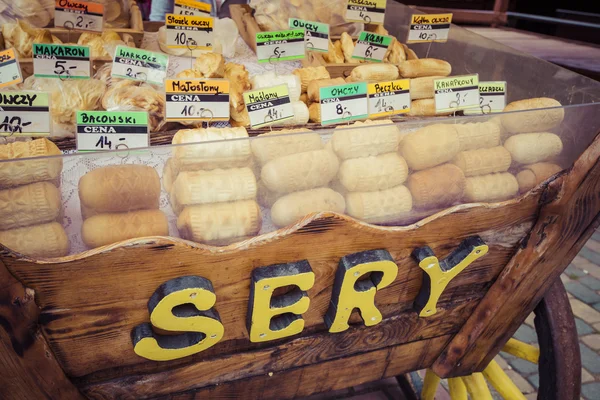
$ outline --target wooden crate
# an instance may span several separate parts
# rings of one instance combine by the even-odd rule
[[[135,0],[125,0],[125,6],[129,5],[130,24],[130,28],[116,28],[112,30],[118,33],[123,39],[125,34],[132,38],[137,48],[141,45],[144,33],[144,27],[140,10]],[[57,37],[64,43],[77,43],[79,36],[84,32],[80,31],[70,31],[64,28],[44,28],[49,30],[51,34]],[[20,58],[19,63],[24,78],[33,75],[33,59],[29,58]],[[113,60],[109,57],[92,58],[92,74],[105,64]],[[5,42],[2,34],[0,31],[0,50],[5,49]]]
[[[375,227],[332,212],[314,213],[290,227],[220,249],[175,238],[157,237],[130,240],[54,260],[34,260],[0,246],[0,316],[5,323],[0,325],[0,394],[9,393],[6,398],[94,399],[137,398],[201,399],[206,398],[290,399],[351,386],[428,367],[442,377],[463,375],[482,370],[510,337],[568,265],[600,223],[600,135],[592,143],[571,168],[519,198],[500,203],[460,205],[431,216],[420,223],[403,227]],[[153,293],[166,281],[191,274],[211,280],[217,298],[215,307],[226,330],[222,340],[211,348],[184,358],[161,362],[144,359],[134,354],[131,333],[136,326],[149,322],[148,303]],[[307,290],[311,305],[302,316],[306,324],[299,335],[261,343],[249,342],[246,324],[253,270],[258,267],[307,260],[315,273],[314,286]],[[352,316],[350,329],[339,333],[329,333],[322,319],[330,303],[338,263],[343,256],[374,249],[386,249],[399,267],[395,281],[378,291],[374,301],[384,320],[373,326],[365,326],[358,315]],[[414,308],[415,297],[422,285],[423,273],[410,255],[417,248],[428,245],[437,257],[444,258],[466,238],[478,235],[489,245],[489,252],[453,279],[443,293],[435,315],[421,318]]]

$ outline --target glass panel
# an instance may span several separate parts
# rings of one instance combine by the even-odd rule
[[[249,139],[244,128],[183,130],[176,134],[173,145],[137,150],[29,158],[60,153],[47,139],[0,145],[0,242],[13,250],[39,258],[62,256],[129,239],[158,235],[184,238],[199,243],[222,246],[290,226],[314,212],[331,211],[377,225],[399,226],[412,223],[445,208],[464,203],[490,203],[514,199],[564,168],[568,168],[589,145],[600,130],[599,104],[516,112],[493,116],[462,117],[391,124],[384,121],[367,121],[325,130],[274,131]]]

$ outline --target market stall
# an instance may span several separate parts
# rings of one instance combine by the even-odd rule
[[[539,363],[543,399],[578,397],[578,368],[560,368],[579,363],[573,320],[559,276],[600,222],[600,83],[515,51],[451,25],[449,16],[427,16],[400,4],[380,2],[368,9],[335,0],[328,15],[313,2],[261,1],[230,8],[234,20],[211,18],[205,7],[189,0],[176,0],[181,13],[167,14],[164,26],[148,28],[140,40],[108,25],[98,32],[38,26],[21,15],[2,24],[6,59],[0,65],[0,79],[17,60],[20,73],[2,81],[0,120],[5,143],[0,144],[0,279],[7,289],[0,293],[0,376],[1,398],[295,398],[428,368],[423,397],[443,378],[450,378],[457,399],[465,389],[474,398],[487,398],[484,378],[506,398],[520,398],[510,380],[490,361],[502,348]],[[534,307],[538,316],[539,351],[508,340]],[[367,14],[370,25],[355,21],[354,12]],[[62,69],[44,64],[62,62]]]

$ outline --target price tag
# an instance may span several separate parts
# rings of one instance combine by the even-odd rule
[[[436,42],[446,42],[448,38],[452,16],[451,12],[448,14],[438,14],[416,15],[412,15],[407,43]]]
[[[434,96],[436,113],[449,112],[467,109],[470,108],[479,107],[479,83],[478,74],[467,75],[444,78],[434,80],[434,88],[435,92]]]
[[[54,23],[55,27],[99,32],[103,32],[104,12],[104,5],[99,3],[74,0],[55,0],[55,7]]]
[[[320,90],[321,124],[324,125],[332,124],[367,118],[368,114],[367,82],[359,82],[341,85],[322,87]]]
[[[34,76],[44,78],[77,79],[89,79],[90,75],[90,50],[88,46],[58,45],[33,43],[33,60]]]
[[[208,80],[196,79],[170,79],[166,81],[166,117],[167,121],[225,121],[229,120],[229,81],[224,79],[212,79]]]
[[[392,41],[392,37],[363,31],[360,33],[353,52],[352,57],[353,58],[369,61],[380,62],[383,60],[388,48]]]
[[[213,44],[213,34],[214,20],[212,17],[194,16],[185,16],[173,14],[166,14],[167,46],[171,48],[187,49],[192,50],[212,50]]]
[[[327,52],[329,51],[329,25],[323,23],[292,18],[289,18],[289,27],[292,29],[305,28],[305,42],[306,50],[310,51]]]
[[[191,16],[202,16],[209,17],[211,13],[211,5],[207,3],[202,2],[193,0],[175,0],[174,5],[174,14],[184,15]]]
[[[361,22],[369,24],[376,24],[380,25],[384,23],[386,4],[386,0],[348,0],[345,20],[350,21]]]
[[[0,51],[0,88],[8,86],[15,84],[21,83],[23,80],[20,67],[17,58],[15,54],[14,49],[9,49],[4,51]]]
[[[137,148],[149,147],[148,120],[148,114],[144,111],[123,112],[119,111],[77,111],[76,119],[77,121],[77,151],[95,151],[122,150]]]
[[[368,83],[369,118],[375,118],[405,113],[409,112],[411,103],[410,90],[410,80],[408,79],[374,83]]]
[[[249,115],[251,126],[257,128],[292,119],[294,116],[293,108],[289,96],[289,89],[287,84],[246,92],[243,95],[247,110]]]
[[[464,115],[478,115],[502,112],[506,105],[506,81],[488,81],[486,82],[479,82],[479,91],[480,95],[479,102],[479,108],[465,110]]]
[[[260,32],[256,34],[256,51],[259,63],[264,63],[280,61],[287,61],[301,59],[305,58],[305,29],[288,30],[267,32]]]
[[[162,85],[166,76],[169,59],[167,55],[129,47],[125,46],[118,46],[116,49],[111,72],[111,76],[119,78],[128,79]]]
[[[51,120],[49,110],[49,93],[29,91],[7,91],[5,92],[0,92],[0,136],[46,136],[50,135],[51,129]]]

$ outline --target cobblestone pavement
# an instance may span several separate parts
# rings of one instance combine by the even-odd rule
[[[597,230],[565,271],[561,277],[567,291],[575,318],[578,333],[582,364],[582,400],[600,400],[600,230]],[[309,397],[303,400],[331,400],[335,399],[358,400],[400,400],[404,398],[394,378],[389,378],[384,380],[347,389]],[[502,352],[495,359],[528,399],[536,399],[539,380],[537,365]],[[537,338],[534,328],[532,313],[514,335],[515,338],[528,343],[537,344]],[[439,389],[435,400],[450,400],[447,389],[443,384]],[[493,392],[494,398],[502,398]]]

